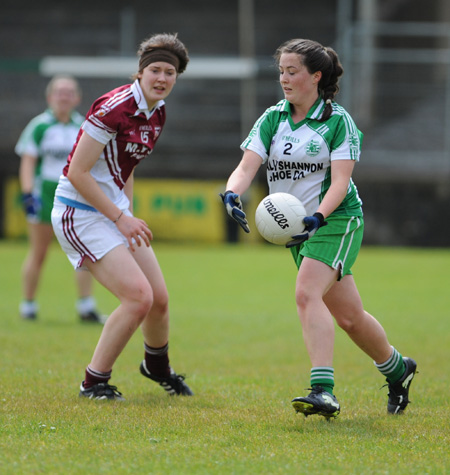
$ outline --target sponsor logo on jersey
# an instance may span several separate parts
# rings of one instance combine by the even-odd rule
[[[131,157],[137,160],[141,160],[147,156],[149,154],[150,150],[148,147],[142,144],[128,142],[125,148],[125,152],[129,152]]]
[[[299,180],[311,173],[314,173],[323,170],[325,164],[321,163],[301,162],[295,162],[279,160],[269,160],[267,166],[268,179],[269,183],[281,180]]]

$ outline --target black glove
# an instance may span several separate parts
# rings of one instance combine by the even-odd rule
[[[239,195],[231,191],[226,191],[224,194],[220,193],[220,197],[221,197],[224,204],[227,212],[242,228],[248,234],[250,231],[246,217],[246,215],[243,210],[241,201]]]
[[[285,246],[288,248],[293,247],[304,242],[314,235],[317,230],[321,227],[328,224],[324,219],[324,216],[320,212],[316,212],[314,215],[303,218],[303,222],[305,225],[305,231],[307,232],[301,234],[292,236],[292,240],[288,242]]]

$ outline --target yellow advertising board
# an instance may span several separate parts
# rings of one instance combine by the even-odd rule
[[[134,214],[147,222],[154,235],[154,239],[211,242],[225,242],[230,235],[230,223],[233,227],[234,223],[226,214],[219,193],[224,191],[225,182],[219,181],[149,179],[136,179],[134,185]],[[245,209],[248,213],[250,224],[254,232],[248,235],[238,230],[237,241],[260,240],[254,225],[254,210],[262,197],[258,187],[253,190],[249,191]]]
[[[223,212],[220,208],[221,203],[218,194],[223,188],[223,184],[216,182],[169,180],[136,179],[134,185],[134,214],[147,222],[156,240],[179,240],[215,242],[223,241],[225,234],[225,220],[223,216]]]
[[[243,242],[255,241],[261,239],[254,225],[254,213],[257,205],[264,195],[263,187],[255,185],[243,196],[244,208],[247,214],[252,232],[248,235],[236,227],[234,221],[227,216],[220,198],[219,193],[224,191],[225,182],[220,181],[154,179],[136,178],[134,182],[134,215],[146,221],[153,233],[155,240],[169,240],[199,242],[223,242],[232,239]],[[18,238],[26,236],[26,223],[21,204],[19,184],[17,178],[10,178],[6,183],[4,199],[4,229],[6,238]]]
[[[10,178],[4,182],[5,184],[3,200],[4,212],[3,211],[4,221],[3,226],[5,238],[22,238],[27,236],[27,226],[25,216],[22,205],[20,186],[17,178]]]

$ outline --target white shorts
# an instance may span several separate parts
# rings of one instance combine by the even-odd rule
[[[63,250],[66,254],[75,269],[82,267],[86,258],[96,262],[117,246],[122,245],[129,247],[127,240],[123,234],[119,231],[114,223],[99,212],[80,209],[72,207],[62,203],[56,197],[51,216],[53,228],[56,236]],[[124,214],[131,215],[130,210],[123,210]]]

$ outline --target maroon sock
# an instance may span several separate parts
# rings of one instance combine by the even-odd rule
[[[95,370],[89,366],[85,369],[85,379],[83,383],[84,388],[88,388],[100,383],[107,383],[111,376],[112,370],[108,372],[102,372]]]
[[[146,366],[149,372],[156,376],[163,377],[170,377],[170,369],[168,353],[168,343],[160,348],[153,348],[144,343],[145,353],[145,360]]]

